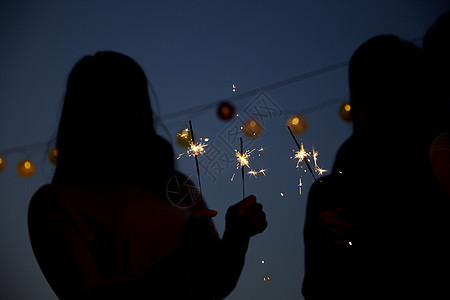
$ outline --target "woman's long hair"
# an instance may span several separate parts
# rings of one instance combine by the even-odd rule
[[[58,161],[52,183],[77,184],[92,184],[113,181],[125,181],[139,183],[162,195],[167,181],[174,172],[173,148],[155,132],[146,76],[138,64],[127,56],[113,52],[99,52],[92,56],[86,56],[75,65],[69,76],[57,137]]]

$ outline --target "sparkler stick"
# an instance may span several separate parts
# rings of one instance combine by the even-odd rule
[[[243,199],[245,198],[245,192],[244,175],[244,165],[241,160],[241,171],[242,183]],[[240,140],[241,156],[242,158],[244,154],[243,149],[243,141],[241,136]]]
[[[199,185],[200,195],[202,195],[202,189],[200,177],[199,166],[197,154],[195,151],[194,154],[196,165],[197,172]],[[189,124],[191,133],[192,144],[195,146],[196,145],[195,143],[194,134],[192,126],[191,120],[189,120]]]
[[[289,126],[287,126],[288,129],[291,135],[294,140],[295,143],[299,150],[300,152],[302,148],[299,144],[296,138],[295,137],[295,136]],[[313,177],[314,181],[316,180],[316,179],[312,170],[307,159],[306,158],[306,157],[303,159],[307,166],[309,170]]]

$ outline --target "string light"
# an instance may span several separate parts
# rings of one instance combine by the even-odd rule
[[[17,166],[17,171],[20,176],[24,178],[28,178],[34,175],[35,169],[34,165],[30,160],[26,159],[21,161],[20,161]]]
[[[262,127],[258,121],[254,119],[250,119],[245,122],[241,128],[243,132],[247,137],[251,138],[255,138],[259,137],[262,132]]]
[[[231,103],[224,101],[219,104],[217,111],[217,113],[220,119],[226,121],[232,119],[235,114],[235,108]]]
[[[295,114],[290,117],[287,121],[286,125],[289,126],[293,133],[299,135],[305,133],[308,128],[308,121],[305,116],[304,116],[300,114]]]
[[[57,163],[58,151],[56,148],[54,148],[50,150],[48,154],[48,158],[50,162],[54,165],[58,164]]]
[[[345,101],[340,105],[339,110],[339,112],[340,118],[346,122],[350,122],[352,121],[351,112],[351,106],[349,102],[350,101]]]
[[[5,160],[1,157],[0,158],[0,172],[4,170],[6,166]]]

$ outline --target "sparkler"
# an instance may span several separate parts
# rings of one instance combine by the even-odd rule
[[[244,139],[240,138],[240,152],[236,150],[235,149],[236,157],[238,162],[236,166],[236,169],[241,169],[242,186],[243,194],[244,199],[245,197],[245,184],[244,182],[245,166],[249,168],[251,170],[246,173],[250,175],[250,177],[253,176],[256,178],[258,174],[263,174],[265,177],[267,169],[262,168],[258,171],[251,169],[249,165],[249,159],[252,154],[255,150],[259,152],[263,151],[264,149],[262,147],[258,149],[255,148],[251,150],[246,150],[244,153],[243,140]],[[234,181],[234,180],[236,173],[234,173],[230,181]]]
[[[240,140],[240,144],[241,154],[240,158],[241,166],[242,183],[243,199],[245,199],[245,192],[244,175],[244,167],[245,165],[249,166],[248,163],[247,157],[244,157],[243,146],[243,141],[241,136]]]
[[[300,163],[302,159],[305,163],[308,169],[312,175],[315,182],[316,179],[312,170],[307,159],[306,158],[308,155],[303,147],[303,146],[304,145],[300,146],[291,129],[288,125],[287,127],[295,143],[299,150],[296,153],[295,158],[298,158]],[[316,157],[315,160],[316,162]]]
[[[190,146],[188,150],[188,153],[194,155],[195,159],[197,172],[199,185],[200,195],[202,195],[202,189],[200,177],[199,167],[198,158],[198,154],[202,154],[205,152],[204,147],[207,145],[202,143],[196,144],[195,141],[194,134],[192,126],[191,120],[189,120],[189,124],[191,133],[191,139],[192,141]]]

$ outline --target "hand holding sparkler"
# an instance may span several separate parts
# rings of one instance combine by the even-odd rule
[[[224,241],[231,240],[246,240],[255,235],[263,232],[268,225],[266,218],[266,214],[264,213],[262,205],[256,201],[256,196],[251,195],[236,204],[229,207],[226,214],[226,225],[223,239]]]

